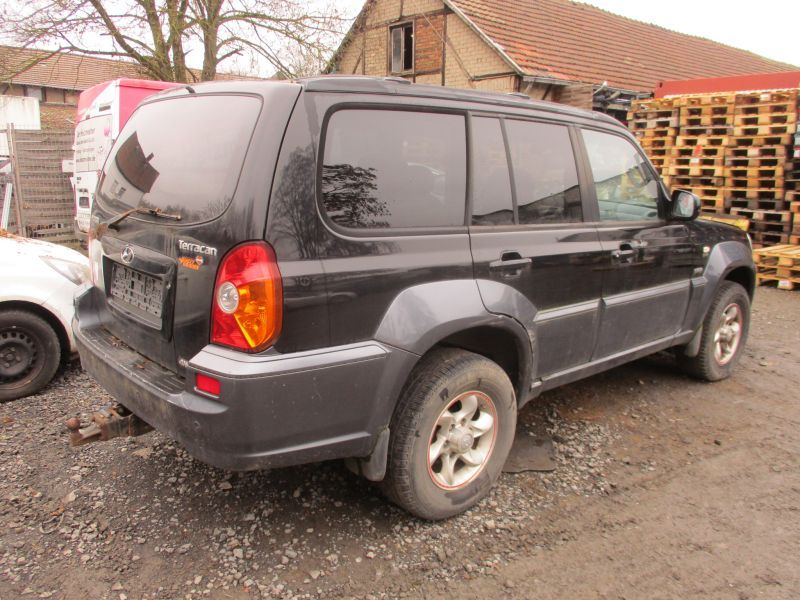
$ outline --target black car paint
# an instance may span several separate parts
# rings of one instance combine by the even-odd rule
[[[346,232],[325,218],[318,199],[318,179],[324,123],[331,111],[346,105],[373,106],[543,119],[567,124],[577,145],[580,127],[600,128],[634,140],[619,124],[604,116],[560,106],[489,95],[363,78],[325,78],[298,83],[221,83],[195,86],[195,93],[246,93],[260,96],[268,109],[261,112],[233,202],[216,221],[185,226],[132,215],[115,230],[97,231],[99,223],[113,216],[98,202],[91,219],[106,271],[127,244],[136,252],[132,267],[164,278],[175,314],[159,331],[136,322],[108,302],[107,285],[85,288],[76,300],[75,332],[85,367],[126,406],[182,442],[198,458],[225,468],[249,469],[344,457],[368,457],[385,432],[404,383],[419,358],[438,343],[457,345],[489,355],[510,372],[520,406],[545,390],[667,347],[691,343],[720,281],[735,271],[752,295],[754,274],[745,234],[722,224],[669,221],[666,190],[662,190],[662,219],[656,224],[599,224],[584,154],[576,151],[585,217],[584,223],[540,226],[470,227],[469,191],[463,228]],[[252,355],[208,345],[214,281],[219,260],[239,242],[263,238],[274,247],[283,279],[284,309],[282,335],[271,349]],[[218,249],[196,272],[179,264],[178,239]],[[194,373],[208,373],[221,379],[222,393],[216,399],[194,389]],[[633,239],[647,243],[631,262],[614,261],[612,252]],[[373,457],[370,478],[380,479],[382,459]],[[650,323],[629,328],[630,310]],[[180,90],[157,95],[156,102],[185,93]]]

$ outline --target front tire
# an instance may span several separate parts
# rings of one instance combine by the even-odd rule
[[[685,371],[696,378],[711,382],[721,380],[730,376],[740,358],[748,336],[750,320],[750,299],[745,289],[739,284],[729,281],[723,281],[704,319],[699,352],[695,357],[679,356],[679,362]]]
[[[430,520],[444,519],[465,511],[485,497],[498,478],[513,442],[516,427],[517,407],[514,389],[507,375],[497,364],[482,356],[459,349],[443,348],[432,351],[415,369],[404,390],[392,420],[387,471],[382,487],[389,499],[412,514]]]
[[[51,381],[57,370],[61,361],[61,350],[57,334],[47,322],[33,313],[22,310],[2,310],[0,314],[0,401],[13,400],[36,393]]]

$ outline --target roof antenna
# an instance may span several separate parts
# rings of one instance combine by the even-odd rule
[[[185,88],[188,92],[190,94],[194,94],[196,93],[194,89],[189,85],[186,85]]]

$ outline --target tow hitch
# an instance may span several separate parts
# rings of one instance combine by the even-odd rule
[[[145,434],[153,430],[152,427],[121,405],[116,404],[102,408],[91,416],[90,423],[83,427],[78,417],[69,418],[66,425],[70,432],[70,446],[79,446],[98,441],[106,441],[117,437],[128,436],[137,436]]]

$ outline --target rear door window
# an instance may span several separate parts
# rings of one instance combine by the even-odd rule
[[[322,204],[329,219],[339,226],[356,229],[464,226],[466,179],[466,142],[465,119],[463,115],[426,112],[372,109],[343,109],[332,114],[327,124],[321,179]]]
[[[493,118],[476,117],[471,120],[473,191],[472,225],[509,225],[514,223],[513,203],[508,162],[502,131],[499,119]]]
[[[181,216],[180,224],[211,220],[222,214],[231,202],[260,109],[261,101],[255,97],[226,95],[189,95],[182,97],[154,102],[138,108],[120,134],[104,167],[99,189],[100,202],[112,211],[121,211],[137,207],[158,209]]]
[[[555,124],[507,119],[505,122],[512,162],[518,208],[519,224],[540,224],[570,222],[582,221],[582,208],[577,169],[567,126]]]

